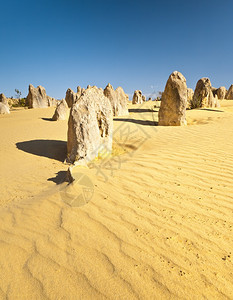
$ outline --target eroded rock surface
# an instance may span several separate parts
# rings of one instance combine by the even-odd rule
[[[80,97],[78,93],[76,93],[71,89],[70,88],[66,91],[66,95],[65,100],[69,108],[71,108],[73,105],[79,98]]]
[[[209,79],[210,78],[201,78],[197,83],[194,93],[193,99],[191,102],[191,108],[210,108],[219,107],[219,103],[217,99],[217,98],[214,97],[212,90],[211,83]]]
[[[221,99],[225,99],[227,91],[225,87],[223,86],[222,86],[218,88],[217,93],[218,99],[223,100]]]
[[[136,90],[134,93],[132,101],[132,104],[142,104],[143,102],[142,96],[142,92],[140,90]]]
[[[54,114],[52,118],[52,120],[56,121],[60,120],[64,120],[68,119],[68,115],[69,109],[67,104],[65,100],[66,99],[62,99],[58,104],[55,110]]]
[[[226,94],[226,99],[229,100],[233,100],[233,86],[232,84]]]
[[[107,153],[111,152],[112,148],[113,118],[112,108],[110,102],[107,97],[103,94],[103,90],[96,87],[89,87],[73,105],[70,114],[68,125],[67,162],[73,163],[84,160],[88,162],[97,157],[103,155],[103,153]]]
[[[38,86],[36,89],[31,83],[29,86],[29,92],[26,101],[27,106],[30,108],[44,108],[49,106],[48,103],[48,98],[46,94],[45,88],[41,86]]]
[[[109,100],[112,107],[113,115],[116,116],[121,116],[128,115],[128,110],[127,106],[128,102],[128,98],[124,91],[122,87],[118,87],[115,91],[111,84],[108,84],[104,90],[104,94]]]
[[[47,95],[48,105],[50,107],[56,107],[58,103],[58,99],[57,101],[55,98],[48,96]]]
[[[0,102],[0,114],[9,114],[10,112],[8,105],[7,105],[2,102]]]
[[[191,108],[191,103],[193,99],[194,93],[193,89],[191,88],[187,88],[187,108]]]
[[[2,93],[0,95],[0,102],[4,104],[9,107],[8,100],[6,96]]]
[[[186,119],[187,94],[187,89],[186,80],[184,76],[179,72],[175,70],[170,76],[166,84],[165,90],[162,95],[161,104],[158,116],[159,118],[159,125],[166,126],[178,126],[187,124]]]

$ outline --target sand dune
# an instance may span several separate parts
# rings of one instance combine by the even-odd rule
[[[1,173],[0,182],[0,244],[0,299],[7,299],[200,299],[233,299],[233,237],[233,133],[233,101],[221,101],[222,108],[216,109],[203,109],[187,111],[188,127],[156,127],[158,107],[151,110],[155,103],[150,102],[140,106],[130,106],[130,115],[126,118],[115,118],[113,153],[111,159],[97,160],[88,169],[80,168],[80,173],[87,177],[90,182],[86,185],[94,191],[90,203],[76,208],[68,205],[69,197],[81,193],[79,184],[67,187],[67,183],[61,183],[68,165],[63,164],[67,129],[66,121],[49,122],[54,109],[17,110],[6,116],[0,116],[0,169]]]

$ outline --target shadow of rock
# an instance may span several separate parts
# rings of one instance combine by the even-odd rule
[[[51,181],[57,184],[58,185],[64,182],[68,182],[67,175],[67,171],[60,171],[56,173],[56,177],[48,178],[47,181]]]
[[[217,112],[223,112],[225,111],[215,109],[207,108],[201,108],[197,110],[203,110]]]
[[[137,108],[139,109],[128,109],[129,112],[134,113],[141,113],[150,112],[154,112],[150,109],[143,109]]]
[[[16,146],[19,150],[39,156],[47,157],[48,158],[57,160],[62,162],[65,160],[67,152],[67,144],[65,141],[55,140],[32,140],[28,141],[20,142],[16,143]]]
[[[55,121],[51,118],[41,118],[42,120],[49,121]]]
[[[118,121],[129,122],[141,125],[148,126],[158,126],[158,122],[154,121],[144,120],[131,119],[115,118],[114,121]]]

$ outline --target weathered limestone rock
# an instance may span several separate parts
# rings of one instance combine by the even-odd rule
[[[134,93],[132,101],[132,104],[141,104],[143,103],[142,96],[142,92],[140,90],[136,90]]]
[[[4,104],[9,107],[8,103],[8,99],[6,97],[2,92],[0,95],[0,102]]]
[[[78,85],[77,90],[77,94],[79,98],[82,94],[83,90],[80,85],[79,87]]]
[[[225,87],[223,86],[222,86],[218,88],[217,93],[218,99],[225,99],[225,98],[227,91]]]
[[[124,91],[122,87],[117,87],[115,91],[117,98],[117,103],[116,116],[124,116],[129,114],[127,105],[128,103],[128,96]]]
[[[145,102],[146,100],[146,96],[143,95],[142,97],[142,101]]]
[[[104,94],[109,100],[112,107],[113,114],[114,116],[116,112],[117,100],[117,96],[113,87],[110,83],[105,87],[104,92]]]
[[[127,96],[124,92],[123,88],[122,87],[118,87],[115,91],[113,88],[111,84],[109,83],[104,90],[104,94],[109,100],[112,107],[113,115],[115,116],[119,116],[128,115],[128,111],[127,104],[128,101]]]
[[[161,104],[158,116],[159,118],[159,125],[166,126],[178,126],[187,124],[186,119],[187,94],[187,89],[186,80],[184,76],[179,72],[175,71],[170,76],[166,84],[165,90],[162,95]]]
[[[189,88],[187,88],[187,108],[191,108],[191,103],[193,99],[194,93],[193,89]]]
[[[60,120],[64,120],[68,119],[68,115],[69,109],[67,104],[65,100],[66,99],[62,99],[58,105],[57,106],[55,110],[54,114],[52,118],[52,120],[56,121]]]
[[[71,108],[75,102],[79,99],[79,95],[73,91],[73,90],[69,88],[66,93],[66,95],[65,100],[69,108]]]
[[[48,104],[49,107],[53,107],[57,106],[57,100],[56,99],[49,96],[47,96]]]
[[[214,97],[215,97],[216,94],[217,96],[217,91],[218,89],[214,87],[211,87],[212,92]]]
[[[48,107],[48,97],[47,97],[45,89],[41,86],[38,86],[36,89],[31,83],[29,86],[29,92],[26,101],[27,106],[30,108],[43,108]]]
[[[153,98],[149,97],[148,101],[152,101],[152,99]]]
[[[210,82],[209,78],[201,78],[197,83],[194,94],[193,99],[191,102],[191,108],[198,108],[219,107],[219,105],[218,101],[214,98],[211,86],[211,82]]]
[[[81,86],[78,86],[77,89],[77,93],[80,93],[81,95],[82,90]]]
[[[226,99],[229,100],[233,100],[233,84],[232,84],[226,94]]]
[[[72,107],[68,123],[67,161],[73,163],[79,161],[83,162],[83,160],[87,162],[105,153],[110,153],[112,149],[113,116],[111,105],[108,99],[104,95],[102,90],[95,87],[91,87],[86,90]]]
[[[0,114],[9,114],[10,112],[8,105],[4,104],[5,103],[0,102]]]
[[[214,107],[218,108],[219,106],[220,108],[220,101],[219,103],[217,93],[214,97]]]

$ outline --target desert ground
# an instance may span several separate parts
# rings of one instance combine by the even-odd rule
[[[67,121],[51,122],[54,108],[34,109],[15,108],[9,115],[0,116],[0,206],[0,299],[165,299],[233,299],[233,110],[233,101],[222,100],[220,109],[196,109],[187,111],[188,126],[157,126],[158,114],[157,102],[147,102],[142,105],[129,105],[130,116],[114,118],[113,152],[111,157],[95,160],[88,168],[80,167],[80,173],[86,181],[83,186],[81,182],[70,184],[64,181],[68,167],[64,162],[66,155]],[[85,197],[85,192],[89,193],[88,203],[81,206],[79,197],[76,203],[70,203],[75,196]]]

